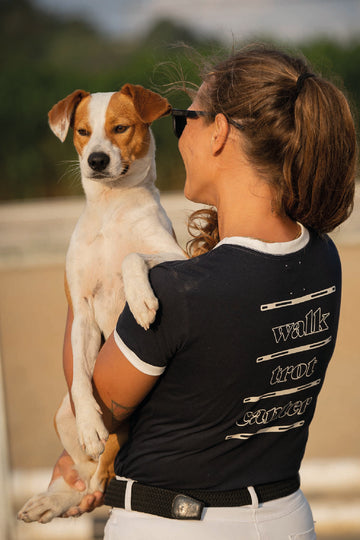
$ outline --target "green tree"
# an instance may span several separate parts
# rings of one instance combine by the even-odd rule
[[[173,45],[184,42],[202,55],[211,56],[226,48],[217,41],[200,37],[184,27],[165,20],[157,22],[142,40],[121,41],[107,38],[94,30],[90,25],[76,20],[60,19],[36,8],[27,0],[0,0],[0,56],[1,68],[0,103],[1,139],[0,143],[1,165],[0,200],[73,195],[82,193],[79,174],[74,171],[76,156],[70,137],[63,145],[51,133],[47,124],[47,113],[54,104],[78,87],[92,92],[118,90],[126,81],[165,93],[167,82],[178,77],[177,69],[181,66],[181,76],[193,83],[199,83],[196,66],[192,61],[188,48]],[[356,110],[360,110],[360,39],[344,44],[320,39],[313,42],[300,44],[299,48],[324,75],[342,79]],[[153,123],[153,128],[157,144],[158,187],[163,190],[183,188],[184,172],[175,137],[171,137],[171,119],[165,118]],[[187,107],[190,101],[181,91],[167,96],[174,107]]]

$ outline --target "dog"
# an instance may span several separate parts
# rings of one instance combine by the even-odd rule
[[[71,341],[73,360],[73,381],[70,394],[66,395],[55,417],[55,427],[63,445],[74,461],[75,465],[87,487],[83,492],[73,490],[61,477],[52,483],[46,492],[31,498],[19,512],[18,517],[26,522],[37,521],[45,523],[78,505],[85,494],[104,490],[113,471],[112,464],[119,446],[127,435],[109,435],[103,423],[99,407],[92,393],[91,377],[102,340],[110,335],[127,300],[135,319],[146,329],[155,318],[158,304],[148,281],[148,270],[158,262],[186,258],[176,241],[171,223],[160,203],[159,193],[156,187],[155,144],[150,126],[153,121],[169,114],[172,108],[167,100],[159,95],[138,85],[126,84],[117,92],[91,94],[83,90],[77,90],[56,104],[49,112],[49,125],[56,136],[63,142],[72,126],[75,147],[79,157],[82,183],[86,198],[85,206],[72,235],[66,258],[65,287],[68,302],[73,314]],[[75,418],[72,411],[71,397],[75,408]]]

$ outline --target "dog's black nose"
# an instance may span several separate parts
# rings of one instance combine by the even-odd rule
[[[108,155],[102,152],[95,152],[90,154],[88,158],[88,163],[92,170],[97,171],[97,172],[102,171],[106,168],[110,161],[110,159]]]

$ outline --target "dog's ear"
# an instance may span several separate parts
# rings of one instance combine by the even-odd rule
[[[56,136],[63,142],[65,141],[69,128],[72,124],[73,117],[77,106],[83,98],[89,95],[89,92],[82,90],[76,90],[52,107],[48,114],[49,124],[51,129]]]
[[[121,88],[120,92],[130,97],[141,120],[145,123],[151,124],[155,120],[171,113],[171,106],[167,100],[158,94],[146,89],[139,85],[126,84]]]

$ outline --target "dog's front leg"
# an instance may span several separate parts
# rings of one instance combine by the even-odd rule
[[[111,434],[105,446],[105,450],[101,455],[98,462],[91,460],[82,449],[76,435],[76,423],[74,415],[72,411],[69,394],[66,395],[55,417],[55,427],[62,444],[65,449],[74,461],[74,467],[78,472],[86,487],[84,491],[80,492],[79,503],[84,495],[98,491],[104,492],[107,483],[111,477],[115,475],[114,470],[114,463],[116,455],[119,449],[126,441],[128,437],[128,424],[124,423],[118,428],[117,432]],[[66,512],[70,508],[78,504],[70,504],[70,497],[65,509],[62,513]],[[77,497],[72,494],[72,500]]]
[[[126,300],[132,313],[138,324],[147,330],[152,322],[154,322],[159,305],[149,282],[148,273],[151,268],[165,261],[178,260],[186,257],[177,252],[175,253],[163,253],[147,255],[146,254],[132,253],[125,258],[122,265],[122,273]]]
[[[77,430],[80,443],[91,458],[97,460],[104,449],[104,445],[108,437],[108,432],[103,424],[101,410],[93,395],[92,388],[92,374],[101,343],[101,332],[95,320],[90,299],[83,298],[74,305],[74,318],[72,326],[71,339],[73,354],[73,381],[71,389],[71,393],[75,409]]]

